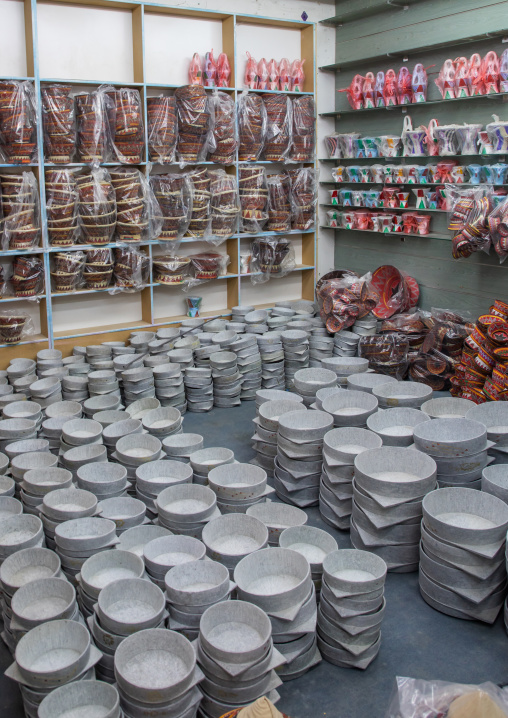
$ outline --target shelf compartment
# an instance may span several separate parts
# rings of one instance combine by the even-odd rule
[[[320,226],[321,229],[336,231],[343,231],[347,232],[350,231],[381,235],[393,236],[401,238],[411,238],[432,239],[446,241],[451,241],[451,236],[431,233],[425,235],[421,234],[413,234],[393,232],[380,232],[373,230],[349,229],[341,227],[336,228],[323,225]]]

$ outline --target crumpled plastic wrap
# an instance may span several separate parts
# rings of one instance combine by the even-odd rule
[[[417,311],[397,314],[389,318],[384,319],[381,325],[380,333],[392,333],[396,332],[405,336],[408,342],[409,348],[409,352],[408,356],[410,363],[416,359],[429,329],[424,320],[428,313]]]
[[[213,134],[215,143],[215,147],[209,156],[209,160],[218,164],[231,165],[235,162],[238,142],[236,123],[236,107],[233,98],[227,93],[215,90],[210,99],[210,105],[213,113],[214,121],[214,125]]]
[[[293,119],[292,144],[289,159],[294,162],[303,162],[308,163],[313,161],[315,145],[315,137],[316,111],[314,99],[311,96],[295,97],[292,102],[292,115]]]
[[[113,273],[113,251],[109,248],[98,248],[86,251],[85,262],[83,272],[83,282],[86,289],[104,289],[110,286]]]
[[[163,175],[151,175],[150,180],[150,187],[157,205],[156,209],[158,213],[156,217],[160,230],[157,236],[160,241],[171,242],[172,251],[176,251],[178,245],[188,228],[192,210],[192,191],[191,182],[186,174],[165,174]]]
[[[108,88],[106,92],[107,100],[107,115],[109,127],[109,132],[114,158],[123,164],[139,164],[144,158],[144,134],[143,107],[139,90],[130,88],[122,88],[118,89]]]
[[[278,237],[264,237],[253,240],[251,244],[251,258],[250,265],[251,283],[255,285],[268,282],[271,277],[283,278],[296,267],[294,247],[289,239]]]
[[[328,331],[332,334],[352,326],[356,320],[365,316],[371,312],[378,302],[378,296],[371,286],[372,275],[368,273],[361,277],[350,276],[350,274],[320,282],[316,286],[316,293],[321,317]]]
[[[228,265],[230,264],[230,259],[229,255],[216,252],[202,252],[188,257],[191,263],[190,270],[190,275],[185,281],[184,291],[188,292],[198,285],[217,278],[226,274]]]
[[[282,173],[267,176],[268,200],[268,222],[266,230],[276,232],[288,232],[291,228],[291,217],[292,213],[291,202],[291,181],[290,176],[286,173]]]
[[[181,166],[188,164],[205,161],[208,152],[214,150],[213,125],[213,117],[210,111],[209,99],[204,88],[199,85],[187,85],[176,89],[175,94],[177,105],[178,132],[177,154]]]
[[[81,287],[84,281],[82,281],[85,259],[85,253],[81,251],[73,251],[71,252],[61,252],[55,253],[52,257],[52,261],[53,267],[51,272],[52,288],[54,292],[70,292],[75,291]]]
[[[44,268],[43,261],[36,256],[29,255],[27,256],[16,256],[13,261],[12,270],[12,275],[10,280],[13,290],[14,295],[17,297],[32,298],[44,291]]]
[[[508,255],[508,198],[506,198],[491,211],[487,219],[487,224],[491,241],[494,248],[499,258],[500,263],[503,263]]]
[[[0,233],[3,250],[24,250],[32,248],[39,244],[40,236],[40,207],[38,183],[33,172],[25,171],[18,175],[9,175],[3,174],[0,178],[0,187],[2,195],[1,207],[3,216],[0,220]]]
[[[74,97],[70,94],[72,89],[71,85],[55,84],[41,87],[41,95],[45,161],[57,164],[65,164],[73,161],[76,144],[76,133],[74,103]]]
[[[48,236],[49,244],[52,246],[65,248],[74,245],[78,240],[79,235],[78,216],[78,196],[75,169],[61,168],[46,169],[45,176],[46,208]]]
[[[81,240],[87,244],[102,245],[110,243],[116,228],[117,213],[116,206],[116,195],[111,180],[111,175],[105,168],[94,165],[91,169],[76,178],[78,197],[78,207],[79,223],[81,231]]]
[[[447,205],[450,209],[450,215],[448,227],[454,234],[452,241],[452,254],[455,259],[468,257],[475,252],[484,251],[488,253],[491,241],[489,236],[488,217],[493,208],[490,198],[492,188],[486,185],[480,185],[466,188],[447,183],[445,189],[447,200]]]
[[[267,117],[267,126],[265,143],[264,148],[264,160],[276,162],[284,161],[289,154],[291,149],[292,141],[293,119],[292,114],[292,105],[290,97],[284,94],[263,94],[262,99],[264,103]]]
[[[182,285],[185,281],[189,274],[191,266],[191,261],[189,257],[184,257],[168,255],[159,255],[154,257],[152,261],[153,277],[153,281],[160,284],[171,286],[175,286]]]
[[[149,280],[150,270],[150,260],[146,252],[141,249],[130,247],[122,247],[113,249],[114,259],[113,273],[115,284],[108,293],[113,294],[123,291],[135,292],[140,291],[145,287]]]
[[[238,100],[239,153],[239,161],[255,161],[259,160],[264,147],[267,130],[267,114],[264,102],[260,95],[243,92]]]
[[[215,245],[219,244],[230,237],[237,231],[238,217],[240,213],[240,205],[237,185],[235,176],[227,174],[224,170],[215,170],[207,172],[211,177],[211,183],[210,187],[211,195],[211,236],[205,239]]]
[[[394,377],[398,380],[402,380],[406,375],[409,364],[408,354],[409,350],[409,343],[407,337],[403,334],[394,332],[361,337],[358,348],[358,355],[369,360],[369,367],[378,373]]]
[[[242,166],[239,169],[239,192],[241,208],[241,228],[243,232],[250,233],[258,233],[262,231],[268,219],[267,204],[268,206],[268,194],[266,172],[264,167],[260,165],[248,167]]]
[[[209,236],[211,223],[211,178],[208,173],[206,167],[199,167],[189,171],[187,175],[192,192],[192,201],[190,221],[187,230],[187,236],[200,238]]]
[[[35,332],[31,317],[25,312],[13,310],[4,310],[0,312],[0,343],[9,344],[13,344],[17,343],[27,336],[33,335]]]
[[[88,163],[108,161],[110,153],[108,137],[109,133],[108,126],[107,107],[110,101],[105,93],[113,88],[103,85],[91,93],[82,93],[75,96],[75,104],[77,135],[77,152],[79,161]]]
[[[116,221],[116,237],[118,242],[137,242],[156,239],[161,234],[163,222],[160,206],[150,185],[145,175],[135,168],[115,168],[110,171],[111,181],[115,193],[117,214]]]
[[[36,160],[37,144],[37,107],[34,84],[30,81],[20,81],[9,80],[0,82],[0,155],[7,164],[28,164]]]
[[[315,218],[315,211],[317,203],[318,177],[317,169],[312,168],[302,168],[288,171],[291,181],[291,197],[292,219],[292,228],[297,230],[308,231],[314,226]]]
[[[396,689],[385,718],[438,718],[442,717],[451,718],[508,718],[508,694],[498,686],[490,682],[474,685],[454,683],[436,680],[430,681],[419,679],[396,676]]]
[[[163,165],[175,162],[178,135],[177,109],[175,96],[161,96],[147,98],[148,140],[149,160]]]

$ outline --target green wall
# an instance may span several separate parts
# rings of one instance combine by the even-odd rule
[[[347,87],[355,74],[392,68],[396,71],[405,63],[411,72],[415,63],[421,62],[426,66],[436,64],[429,71],[428,100],[440,100],[441,96],[434,80],[444,60],[478,52],[482,55],[492,49],[501,54],[508,46],[502,42],[503,29],[508,34],[508,1],[496,2],[489,0],[412,0],[407,11],[387,7],[386,0],[339,0],[336,5],[337,15],[366,10],[366,16],[346,22],[336,30],[336,63],[352,63],[336,74],[336,89]],[[489,255],[478,253],[467,259],[452,260],[450,241],[418,237],[403,238],[338,230],[335,234],[335,266],[365,272],[384,264],[393,264],[416,278],[421,288],[420,305],[427,309],[433,306],[469,310],[476,316],[486,311],[495,298],[508,300],[508,262],[501,266],[492,248]],[[508,120],[507,98],[495,97],[458,101],[428,106],[410,105],[408,111],[414,126],[427,125],[431,118],[436,118],[440,124],[471,122],[489,123],[494,113]],[[400,134],[404,116],[401,108],[345,115],[336,121],[336,132],[356,131],[363,135]],[[433,214],[431,232],[450,234],[446,229],[446,215]],[[336,110],[349,108],[345,93],[337,93]],[[485,163],[504,162],[508,158],[498,155],[480,160]],[[425,164],[436,159],[421,158],[417,160],[405,159],[408,164],[416,162]],[[462,164],[477,162],[475,158],[463,158]],[[376,55],[384,59],[365,60]],[[483,33],[496,33],[491,38]],[[368,164],[376,160],[362,160]],[[414,195],[409,202],[414,205]]]

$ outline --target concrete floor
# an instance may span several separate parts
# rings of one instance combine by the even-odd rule
[[[292,718],[316,718],[323,715],[332,718],[383,718],[387,710],[397,675],[477,684],[488,680],[500,684],[508,683],[508,637],[505,632],[501,615],[493,626],[448,617],[428,607],[419,594],[417,573],[399,575],[388,574],[386,585],[387,608],[382,628],[382,643],[379,655],[366,671],[343,669],[323,662],[299,679],[285,684],[278,689],[281,695],[278,707]],[[232,449],[238,461],[246,462],[254,456],[249,442],[253,431],[252,419],[255,414],[255,402],[244,402],[240,407],[233,409],[215,409],[209,414],[185,414],[184,431],[203,434],[206,447],[220,446]],[[24,714],[17,686],[3,676],[3,672],[13,659],[0,641],[0,718],[22,718]],[[332,533],[342,548],[351,548],[348,532],[337,532],[322,522],[317,508],[308,509],[309,523]]]

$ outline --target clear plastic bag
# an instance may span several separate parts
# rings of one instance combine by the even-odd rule
[[[270,278],[275,277],[281,278],[293,271],[296,265],[294,247],[289,239],[277,237],[267,237],[254,239],[251,244],[251,257],[250,266],[251,280],[252,284],[266,283]]]
[[[317,203],[317,196],[318,184],[317,171],[313,168],[302,168],[295,170],[289,170],[291,183],[292,228],[296,230],[308,231],[314,226],[315,220],[315,210]]]
[[[71,292],[75,291],[81,287],[83,283],[82,279],[85,259],[85,253],[81,251],[74,251],[72,252],[61,252],[55,253],[52,257],[52,269],[51,273],[52,287],[53,291],[58,292]]]
[[[174,96],[161,96],[147,98],[148,138],[148,148],[150,161],[162,164],[169,164],[174,162],[176,157],[176,149],[178,137],[178,129],[176,99]]]
[[[230,259],[229,255],[225,255],[213,252],[205,252],[188,257],[191,263],[190,272],[190,276],[184,281],[184,291],[187,292],[194,288],[198,285],[215,279],[226,274]]]
[[[192,207],[192,191],[191,182],[186,174],[165,174],[163,175],[151,175],[150,180],[150,185],[159,214],[155,218],[160,229],[158,237],[161,242],[172,242],[172,251],[176,251],[178,245],[188,228],[191,217]]]
[[[255,161],[259,160],[264,146],[267,128],[267,115],[265,105],[261,96],[259,95],[243,92],[238,100],[239,151],[239,161]]]
[[[79,240],[78,211],[78,196],[76,180],[76,170],[65,168],[46,169],[45,176],[46,206],[48,237],[50,245],[63,248],[72,246]]]
[[[107,288],[111,283],[113,272],[113,251],[109,248],[98,248],[86,251],[85,263],[83,270],[83,281],[85,288],[94,290]]]
[[[324,140],[329,160],[330,159],[340,159],[342,156],[338,133],[330,136],[325,136]]]
[[[402,380],[406,376],[409,365],[408,352],[409,354],[409,343],[407,338],[404,334],[394,333],[385,333],[369,336],[362,336],[359,342],[358,355],[369,360],[369,367],[378,373],[394,377],[398,380]]]
[[[111,181],[115,192],[117,213],[116,224],[116,235],[118,242],[137,242],[155,239],[160,235],[163,223],[160,207],[147,179],[139,170],[132,168],[111,169]]]
[[[333,334],[354,324],[354,322],[370,313],[378,303],[379,298],[376,292],[372,289],[371,284],[372,275],[368,273],[360,278],[350,274],[317,282],[316,293],[321,317],[328,331]]]
[[[205,161],[208,151],[213,149],[213,120],[208,98],[205,89],[199,85],[188,85],[176,89],[175,94],[177,104],[178,132],[177,154],[181,166],[188,164]]]
[[[130,247],[114,248],[114,261],[113,274],[115,283],[109,293],[114,294],[123,291],[128,291],[133,292],[140,291],[145,287],[149,280],[150,272],[150,260],[146,253],[141,249]]]
[[[445,190],[450,215],[448,227],[454,234],[452,241],[452,254],[455,259],[468,257],[473,253],[481,250],[488,253],[490,245],[490,239],[487,219],[492,209],[492,204],[490,198],[492,188],[486,185],[480,185],[466,188],[447,184]]]
[[[414,360],[421,348],[426,335],[428,332],[428,328],[423,320],[424,313],[418,311],[412,311],[410,312],[398,314],[382,321],[380,331],[382,334],[387,332],[391,333],[396,332],[405,336],[408,342],[409,348],[409,352],[408,356],[410,363]]]
[[[292,147],[289,155],[289,159],[294,162],[303,162],[308,163],[313,161],[315,145],[315,103],[313,98],[308,96],[294,98],[292,104],[293,129],[292,136]]]
[[[204,238],[217,246],[230,237],[237,231],[238,219],[240,212],[240,205],[237,185],[235,176],[227,174],[224,170],[220,169],[207,172],[211,177],[211,236]]]
[[[105,93],[108,99],[107,106],[107,115],[109,127],[109,133],[114,157],[123,164],[139,164],[144,158],[144,136],[143,107],[139,90],[130,88],[124,88],[118,89],[108,88]]]
[[[189,257],[184,257],[168,255],[154,256],[152,261],[153,277],[153,281],[157,283],[169,286],[178,286],[184,284],[189,274],[191,266],[191,261]]]
[[[267,128],[264,149],[264,158],[268,161],[279,162],[284,160],[289,154],[292,142],[293,121],[292,114],[292,104],[289,96],[282,94],[263,94],[262,97],[265,107],[267,116]]]
[[[396,690],[385,718],[440,718],[441,716],[449,718],[508,718],[508,693],[495,684],[488,682],[477,685],[460,684],[441,681],[430,681],[405,677],[396,677]]]
[[[508,255],[508,198],[506,198],[496,207],[492,210],[487,219],[487,224],[491,241],[498,256],[500,263],[503,263]]]
[[[30,298],[35,297],[44,291],[44,268],[43,261],[35,256],[18,256],[13,260],[12,271],[12,275],[10,280],[13,290],[14,296],[19,297]]]
[[[289,175],[287,173],[270,175],[267,177],[268,199],[268,222],[266,230],[276,232],[288,232],[291,228],[291,181]]]
[[[78,207],[79,223],[83,242],[87,244],[102,245],[110,243],[115,232],[117,216],[116,205],[116,196],[109,173],[105,168],[95,165],[89,170],[76,178],[78,194]]]
[[[192,202],[190,219],[186,234],[191,237],[202,238],[210,235],[211,217],[211,178],[208,174],[206,167],[200,167],[192,170],[187,174],[192,192]]]
[[[214,123],[214,128],[213,132],[215,143],[215,148],[209,156],[209,160],[218,164],[229,165],[233,164],[235,161],[238,142],[236,124],[236,107],[233,98],[227,93],[215,90],[210,99],[210,104],[213,109]]]
[[[0,150],[7,164],[28,164],[36,160],[37,146],[37,106],[34,85],[31,81],[9,81],[0,81]]]
[[[24,337],[32,335],[35,333],[34,327],[31,318],[27,313],[13,310],[5,310],[0,312],[0,342],[6,344],[14,344],[20,342]]]
[[[2,175],[0,185],[2,193],[2,206],[3,218],[0,222],[2,230],[2,249],[7,250],[23,250],[33,248],[39,244],[40,236],[40,206],[38,184],[33,172],[26,171],[19,175]]]
[[[76,144],[76,134],[74,104],[74,98],[70,94],[72,89],[70,85],[55,84],[41,87],[41,95],[45,161],[57,164],[65,164],[73,161]]]
[[[107,108],[110,102],[105,92],[113,89],[107,86],[100,86],[97,90],[89,93],[83,93],[75,96],[75,103],[77,134],[77,152],[79,160],[86,163],[100,162],[108,162],[110,154],[108,136],[108,125]]]
[[[252,166],[250,167],[240,166],[239,171],[239,190],[241,209],[241,228],[243,232],[250,233],[262,232],[268,220],[267,204],[268,206],[268,194],[266,172],[264,166]]]

